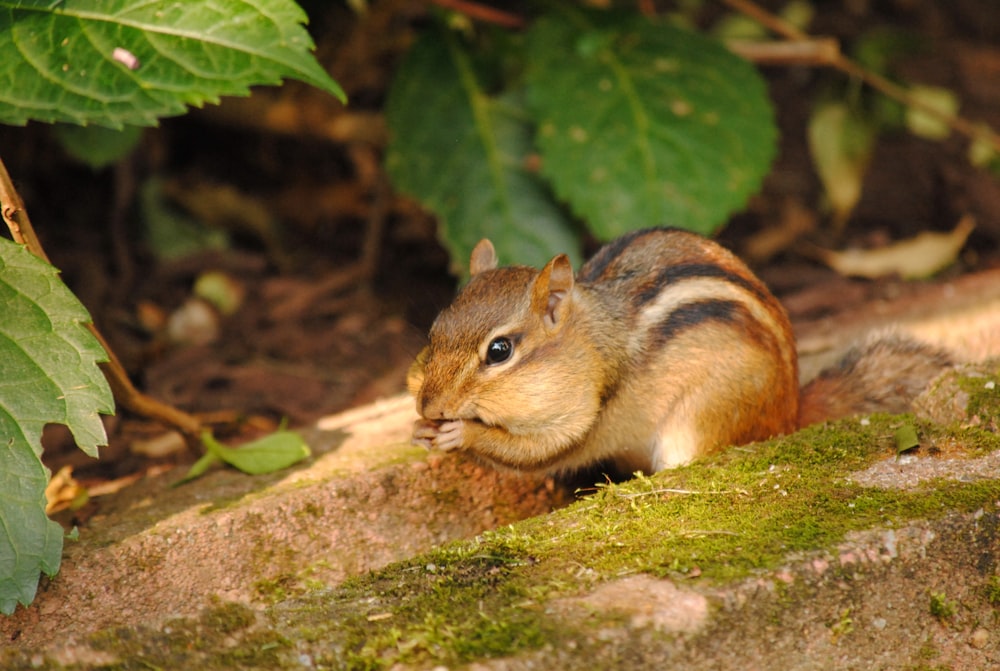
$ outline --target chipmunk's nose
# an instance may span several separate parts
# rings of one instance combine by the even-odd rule
[[[432,420],[441,420],[446,418],[442,405],[437,397],[433,397],[425,394],[421,397],[420,408],[420,413],[424,418]]]

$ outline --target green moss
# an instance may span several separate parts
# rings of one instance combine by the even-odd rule
[[[210,645],[201,631],[188,620],[173,620],[165,625],[160,632],[144,627],[118,627],[95,633],[89,637],[88,642],[94,649],[113,654],[119,661],[101,668],[117,671],[181,668],[185,668],[199,651]]]
[[[345,640],[347,668],[379,668],[386,660],[385,650],[399,651],[404,658],[432,657],[461,663],[482,657],[502,654],[509,650],[537,647],[545,640],[545,627],[530,604],[519,580],[513,579],[517,570],[525,561],[523,548],[514,543],[498,542],[486,547],[458,546],[432,554],[431,559],[398,567],[409,580],[400,581],[394,571],[382,578],[375,576],[351,580],[338,591],[347,598],[339,603],[348,610],[338,610],[340,626],[352,627],[353,631]],[[358,612],[353,607],[359,600],[368,601],[368,608]],[[399,605],[388,611],[381,609],[387,600]]]
[[[917,653],[917,657],[922,660],[927,661],[933,660],[941,654],[930,638],[925,639]],[[931,668],[925,666],[921,668]]]
[[[317,518],[321,518],[326,514],[323,508],[316,504],[308,501],[303,507],[293,513],[297,516]]]
[[[832,548],[850,531],[901,524],[910,519],[938,517],[947,510],[971,512],[1000,499],[1000,482],[934,482],[914,491],[866,489],[848,479],[848,474],[895,454],[893,434],[902,422],[914,422],[913,417],[874,417],[867,427],[851,421],[813,427],[788,437],[731,450],[691,466],[622,483],[598,486],[595,494],[564,509],[518,523],[351,580],[335,590],[308,595],[298,601],[289,620],[297,622],[313,639],[332,643],[325,663],[338,669],[385,669],[397,663],[449,665],[587,638],[587,632],[556,630],[543,605],[553,598],[574,595],[580,586],[638,572],[664,576],[702,575],[700,580],[734,580],[785,564],[789,552]],[[830,626],[835,637],[849,634],[853,625],[849,613]],[[933,442],[949,435],[930,425],[917,423],[922,436]],[[968,432],[973,444],[993,444],[992,438],[974,429]]]
[[[992,575],[989,579],[985,588],[985,595],[988,602],[993,606],[1000,606],[1000,576],[996,575]]]
[[[987,423],[991,421],[996,422],[1000,421],[1000,367],[996,367],[990,375],[973,377],[969,376],[960,377],[958,381],[959,386],[968,396],[967,411],[970,416],[978,416],[982,421]]]
[[[240,644],[230,649],[222,650],[217,653],[214,660],[220,668],[240,669],[251,668],[273,669],[280,668],[282,660],[281,652],[291,647],[290,642],[284,637],[274,631],[264,630],[250,633],[241,640]]]
[[[929,608],[931,615],[943,623],[947,623],[955,617],[957,611],[957,607],[956,603],[947,599],[946,594],[939,592],[932,592],[930,595],[930,603]]]
[[[851,608],[846,608],[840,611],[838,620],[828,625],[834,642],[854,631],[854,621],[850,616],[851,612]]]
[[[286,574],[277,577],[261,579],[253,583],[253,590],[258,596],[271,603],[276,603],[284,599],[288,596],[288,587],[297,583],[294,577]]]
[[[290,642],[283,636],[272,629],[258,626],[256,613],[244,604],[216,602],[195,618],[175,618],[157,627],[117,627],[98,632],[90,636],[87,641],[92,648],[112,655],[118,660],[100,668],[110,671],[195,668],[210,671],[238,668],[243,669],[268,669],[301,668],[301,664],[289,658]]]
[[[292,597],[311,591],[321,590],[327,586],[324,582],[313,577],[318,569],[330,567],[326,561],[320,561],[294,572],[286,571],[253,582],[253,590],[258,597],[267,603],[275,604]],[[269,570],[273,571],[275,566],[294,566],[293,558],[279,558],[265,565],[258,573],[263,573]]]
[[[225,634],[233,633],[251,626],[255,621],[255,612],[245,605],[234,602],[219,603],[203,612],[200,619],[202,624],[209,629]]]

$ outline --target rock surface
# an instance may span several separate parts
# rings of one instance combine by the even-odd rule
[[[415,416],[410,399],[400,397],[324,420],[317,428],[303,432],[315,454],[308,466],[269,476],[249,477],[234,471],[218,470],[201,479],[173,489],[170,485],[182,475],[174,472],[144,480],[106,502],[75,543],[68,541],[61,571],[52,581],[44,581],[34,605],[0,621],[2,636],[20,647],[42,646],[104,627],[196,614],[214,599],[247,603],[293,591],[306,580],[330,584],[424,551],[437,545],[547,511],[564,502],[564,493],[543,479],[500,474],[467,461],[432,456],[408,445],[409,428]]]

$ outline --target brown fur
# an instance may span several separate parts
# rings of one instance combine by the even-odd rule
[[[908,411],[913,400],[927,387],[931,380],[954,363],[948,352],[891,332],[874,333],[863,342],[850,349],[836,365],[822,372],[802,389],[801,396],[799,426],[803,427],[818,422],[871,412],[901,413]]]

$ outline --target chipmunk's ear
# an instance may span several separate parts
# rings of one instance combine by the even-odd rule
[[[547,327],[552,328],[561,325],[569,304],[568,300],[574,285],[574,276],[570,261],[566,254],[560,254],[548,262],[535,280],[532,289],[532,309],[542,316],[543,321]]]
[[[470,273],[473,276],[485,271],[495,269],[498,264],[496,253],[493,245],[490,240],[484,238],[478,242],[471,253],[470,262]]]

